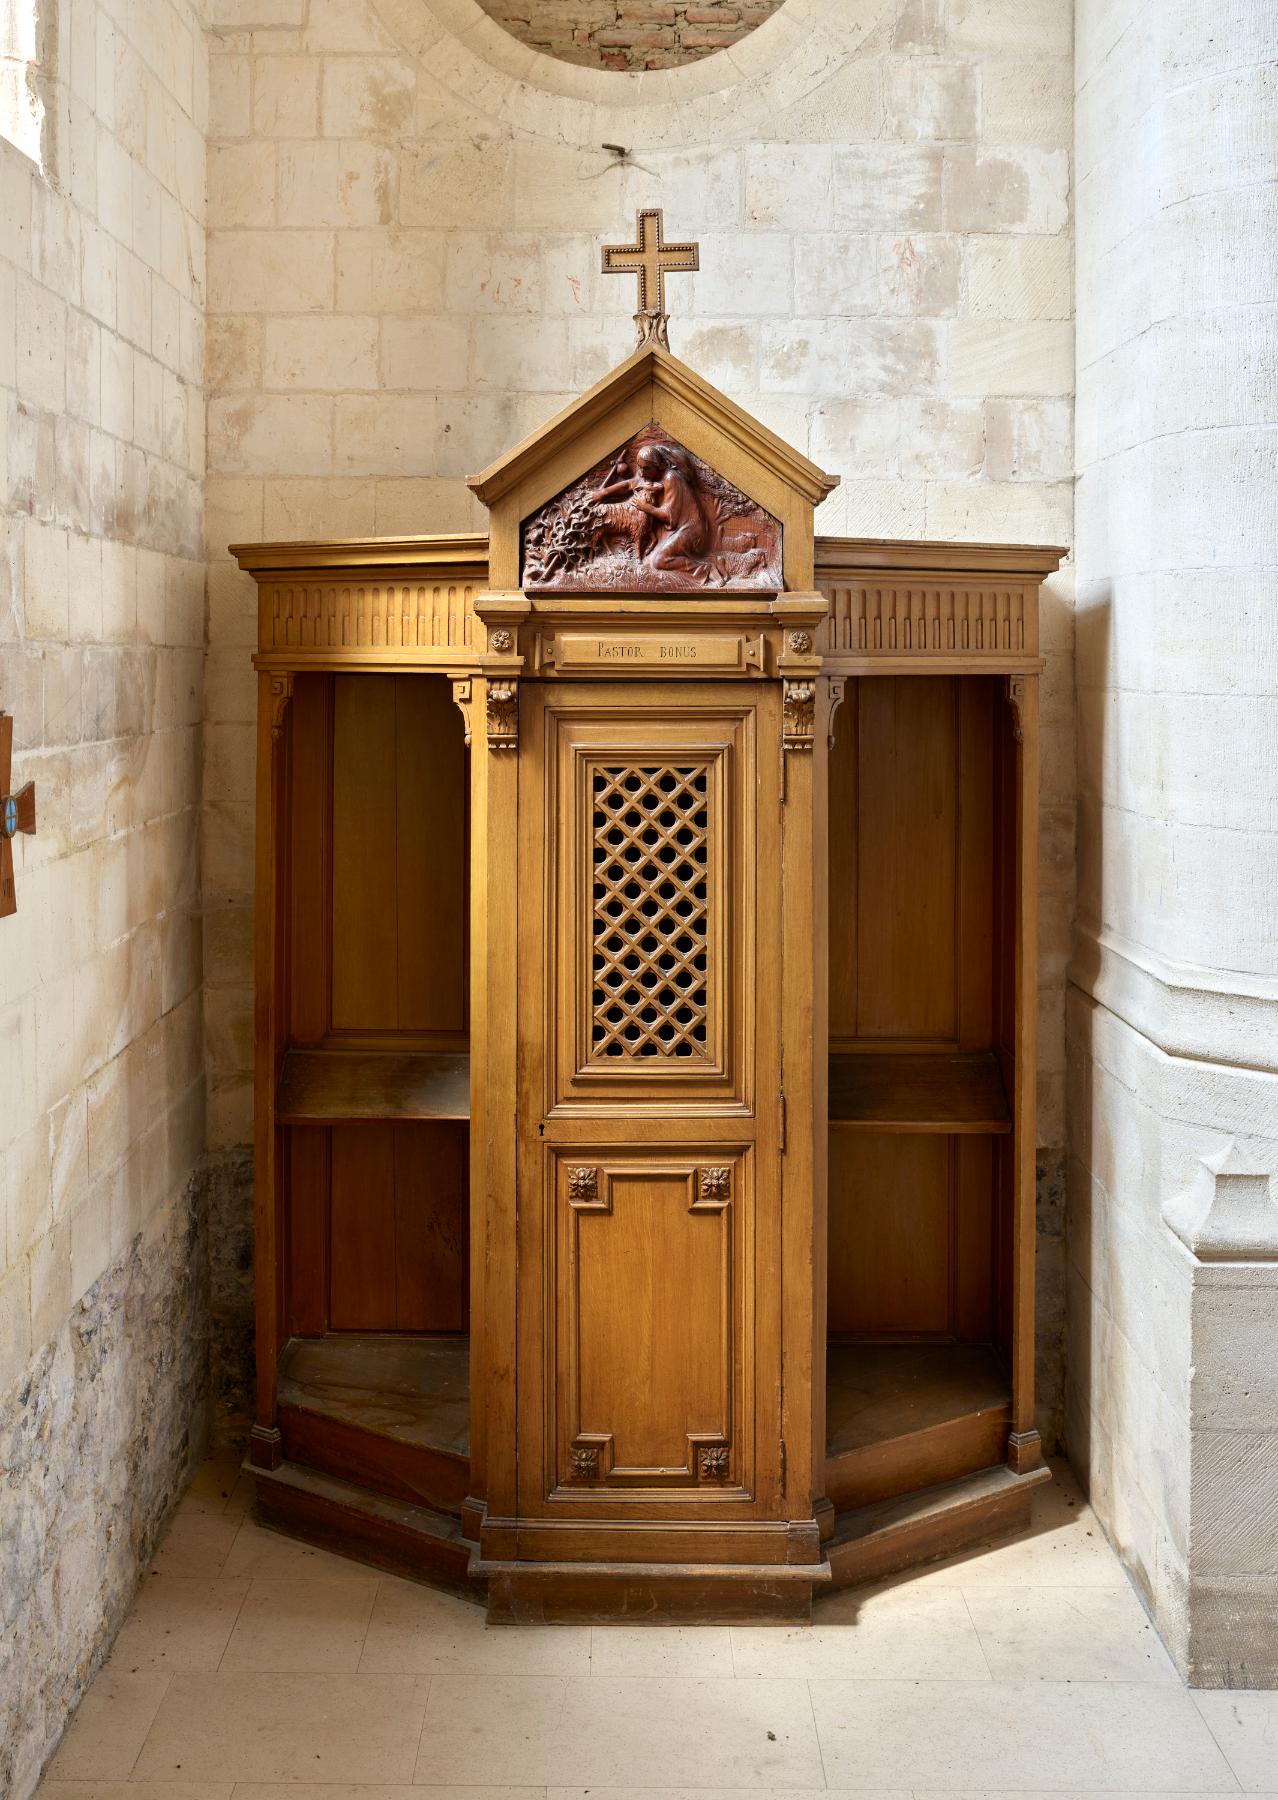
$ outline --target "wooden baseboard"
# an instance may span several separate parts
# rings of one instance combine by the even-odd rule
[[[814,1586],[820,1591],[829,1585],[830,1569],[825,1563],[803,1567],[729,1566],[714,1570],[663,1565],[548,1565],[479,1563],[475,1573],[487,1576],[489,1624],[627,1624],[702,1625],[744,1623],[809,1624]]]
[[[459,1518],[470,1486],[470,1460],[429,1445],[411,1443],[300,1407],[281,1403],[277,1409],[284,1456],[291,1463],[304,1465],[340,1479],[356,1473],[361,1482],[383,1494]]]
[[[1029,1526],[1033,1488],[1052,1477],[1046,1465],[1019,1476],[1003,1464],[894,1500],[878,1502],[837,1516],[834,1536],[825,1547],[835,1588],[860,1584],[942,1557],[997,1535]]]
[[[444,1586],[479,1604],[483,1596],[468,1576],[473,1546],[461,1537],[456,1519],[421,1505],[372,1492],[332,1476],[285,1461],[269,1472],[246,1464],[256,1483],[256,1512],[261,1521],[334,1552],[409,1577]]]
[[[841,1454],[826,1457],[826,1493],[838,1513],[868,1505],[987,1468],[1005,1459],[1011,1407],[1004,1404]]]

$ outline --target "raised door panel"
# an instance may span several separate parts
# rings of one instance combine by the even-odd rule
[[[554,1374],[557,1486],[670,1490],[705,1484],[717,1490],[730,1485],[740,1455],[733,1424],[746,1415],[744,1340],[751,1323],[740,1315],[741,1294],[749,1291],[752,1236],[747,1154],[714,1145],[696,1151],[604,1152],[588,1162],[556,1154],[551,1178],[557,1191],[557,1325]]]

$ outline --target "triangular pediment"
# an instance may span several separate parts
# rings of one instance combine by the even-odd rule
[[[765,427],[680,360],[654,343],[645,345],[567,407],[476,476],[468,478],[468,484],[484,503],[490,506],[576,438],[586,434],[613,410],[649,384],[717,429],[731,443],[745,447],[751,456],[815,505],[831,492],[840,478],[828,474]]]
[[[492,513],[493,585],[515,587],[523,580],[524,524],[647,430],[657,433],[705,471],[705,493],[736,496],[737,504],[724,504],[724,511],[741,520],[753,507],[758,528],[753,537],[740,523],[731,527],[731,546],[716,568],[730,572],[719,584],[742,587],[810,585],[811,513],[838,482],[659,345],[651,341],[468,483]],[[753,550],[771,551],[762,525],[766,517],[780,524],[785,542],[783,579],[770,567],[767,585],[750,577]],[[810,544],[799,565],[792,566],[791,549],[795,526]]]

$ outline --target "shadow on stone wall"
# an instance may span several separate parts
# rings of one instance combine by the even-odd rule
[[[244,1145],[210,1155],[201,1173],[202,1209],[207,1222],[208,1263],[210,1439],[215,1448],[244,1442],[251,1426],[255,1375],[253,1261],[253,1147]]]
[[[1035,1384],[1037,1420],[1045,1454],[1057,1454],[1062,1446],[1064,1429],[1066,1270],[1065,1235],[1066,1203],[1066,1159],[1064,1151],[1039,1150],[1036,1165],[1036,1337]]]

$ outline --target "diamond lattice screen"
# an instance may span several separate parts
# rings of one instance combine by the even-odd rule
[[[598,767],[593,774],[593,861],[592,1053],[603,1057],[686,1058],[706,1055],[709,927],[708,830],[708,773],[706,767]]]

